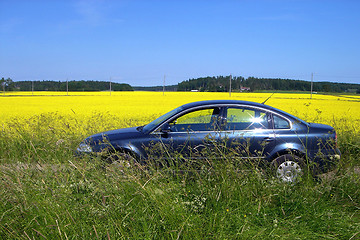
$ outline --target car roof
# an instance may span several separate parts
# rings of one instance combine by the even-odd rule
[[[273,109],[271,108],[273,107],[259,103],[247,101],[235,100],[207,100],[205,101],[201,101],[193,102],[183,105],[183,109],[186,109],[195,107],[200,106],[215,105],[219,104],[224,105],[230,105],[234,104],[241,105],[245,105],[261,107],[269,108]]]

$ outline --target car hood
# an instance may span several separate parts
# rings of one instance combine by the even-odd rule
[[[139,137],[143,135],[143,133],[137,129],[139,128],[137,127],[130,127],[132,128],[127,128],[112,130],[95,134],[91,136],[86,139],[87,142],[92,142],[111,141],[109,142],[125,139],[131,139]]]

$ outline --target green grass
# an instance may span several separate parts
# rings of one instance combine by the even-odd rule
[[[82,138],[95,131],[101,131],[113,126],[113,116],[95,116],[92,120],[81,122],[53,114],[38,116],[27,120],[27,125],[15,120],[1,130],[0,142],[0,239],[7,239],[356,239],[360,238],[360,212],[359,135],[344,126],[339,126],[339,142],[343,157],[338,169],[330,174],[325,175],[321,181],[310,176],[304,176],[300,182],[292,185],[279,182],[254,165],[224,156],[220,162],[216,157],[224,153],[210,150],[207,158],[195,167],[192,163],[182,164],[175,160],[169,167],[157,168],[157,163],[151,163],[145,168],[136,165],[130,168],[122,168],[106,165],[99,158],[74,159],[73,150]],[[137,124],[141,119],[120,123],[124,127]]]

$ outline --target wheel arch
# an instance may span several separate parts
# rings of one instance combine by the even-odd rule
[[[269,155],[268,160],[270,162],[271,162],[277,158],[283,155],[289,154],[294,155],[301,158],[305,160],[306,158],[306,154],[305,152],[295,148],[290,149],[288,148],[284,148],[273,152],[273,153]]]
[[[135,158],[135,159],[139,159],[143,157],[142,156],[137,150],[136,152],[136,149],[128,147],[125,147],[121,146],[123,147],[117,146],[119,147],[115,147],[111,149],[111,153],[122,153],[127,154]]]

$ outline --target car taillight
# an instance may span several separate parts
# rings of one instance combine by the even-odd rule
[[[337,139],[337,133],[335,131],[335,148],[338,148]]]

